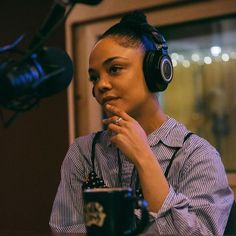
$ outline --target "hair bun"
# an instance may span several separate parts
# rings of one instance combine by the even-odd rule
[[[134,11],[130,13],[129,13],[124,16],[123,17],[120,22],[121,24],[134,25],[138,25],[147,24],[147,20],[145,14],[141,11],[138,10]]]

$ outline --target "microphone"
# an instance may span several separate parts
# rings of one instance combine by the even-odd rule
[[[0,73],[0,105],[8,109],[16,111],[25,111],[30,109],[32,105],[38,102],[42,98],[50,96],[59,92],[66,88],[72,80],[73,72],[73,67],[72,62],[69,56],[63,50],[56,48],[43,48],[39,53],[35,53],[29,58],[23,62],[17,64],[16,62],[14,66],[8,66],[9,69],[3,70],[4,72]]]
[[[23,112],[29,110],[37,104],[41,98],[49,96],[59,92],[68,86],[73,76],[73,66],[70,57],[62,50],[54,48],[42,48],[45,42],[51,34],[62,21],[64,21],[76,3],[80,3],[90,5],[98,5],[103,0],[54,0],[51,10],[42,25],[29,44],[29,48],[20,61],[16,62],[12,59],[0,61],[0,107],[2,107],[15,111],[15,115],[6,123],[6,127],[14,119],[19,112]],[[14,49],[22,38],[21,36],[19,39],[11,45],[0,49],[0,53],[19,51]]]
[[[102,0],[54,0],[54,2],[49,13],[46,18],[45,22],[42,25],[39,30],[31,41],[29,48],[33,50],[36,50],[42,46],[49,36],[61,22],[63,22],[76,3],[80,3],[88,5],[95,5],[99,4]],[[69,9],[67,9],[67,6],[69,6]]]

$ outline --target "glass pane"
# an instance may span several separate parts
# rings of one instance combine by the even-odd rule
[[[164,110],[171,116],[184,123],[188,128],[206,139],[217,148],[221,155],[227,171],[232,172],[236,172],[236,18],[221,19],[182,25],[166,27],[160,29],[165,36],[169,46],[169,53],[172,59],[174,67],[174,78],[168,89],[161,95]]]

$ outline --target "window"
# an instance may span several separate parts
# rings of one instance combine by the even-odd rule
[[[169,48],[169,53],[172,59],[174,67],[174,77],[172,82],[164,93],[161,94],[163,109],[171,116],[182,122],[190,129],[201,136],[205,138],[218,149],[221,154],[225,167],[228,172],[236,172],[236,73],[236,18],[228,18],[226,19],[219,19],[204,21],[199,21],[195,23],[178,25],[174,25],[167,27],[163,27],[159,30],[165,35]]]

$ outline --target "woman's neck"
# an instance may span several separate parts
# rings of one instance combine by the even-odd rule
[[[168,118],[168,117],[162,110],[158,102],[158,101],[154,100],[156,101],[152,103],[145,107],[145,111],[142,111],[142,114],[138,116],[135,118],[143,128],[147,135],[151,133],[155,130],[159,128]]]

